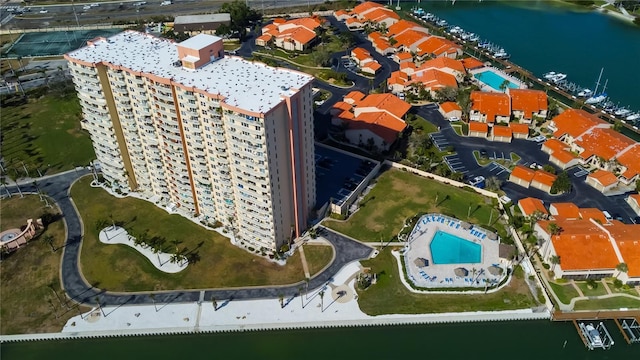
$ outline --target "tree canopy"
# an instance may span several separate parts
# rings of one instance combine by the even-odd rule
[[[231,20],[230,24],[228,28],[224,27],[222,30],[228,33],[238,32],[242,39],[246,33],[246,28],[252,24],[261,20],[263,15],[247,6],[247,4],[243,1],[235,0],[230,3],[225,3],[221,6],[220,11],[222,13],[229,13]]]
[[[553,183],[551,187],[551,193],[556,194],[554,193],[563,192],[567,192],[571,191],[572,187],[571,181],[567,172],[566,171],[562,171],[557,177],[555,181]]]

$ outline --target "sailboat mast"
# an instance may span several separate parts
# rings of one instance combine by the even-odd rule
[[[601,71],[599,75],[598,80],[597,80],[595,89],[593,93],[595,97],[597,95],[597,91],[600,84],[601,77],[603,72],[604,68],[601,68]]]

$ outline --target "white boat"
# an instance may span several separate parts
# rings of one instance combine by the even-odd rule
[[[566,79],[567,75],[562,73],[558,73],[551,79],[550,80],[556,83],[561,81],[565,79]]]
[[[587,339],[594,348],[597,347],[603,347],[603,343],[599,332],[592,324],[589,324],[585,326]]]
[[[614,115],[622,117],[626,116],[631,113],[631,110],[630,110],[626,108],[620,108],[614,112]]]
[[[554,77],[556,76],[556,72],[552,71],[550,72],[546,72],[548,73],[543,74],[543,77],[548,80],[550,80]]]
[[[437,25],[441,27],[446,27],[448,24],[446,20],[442,19],[436,22],[436,26]]]
[[[479,36],[474,33],[471,33],[468,39],[468,41],[473,42],[477,42],[479,40]]]
[[[498,59],[506,59],[510,58],[510,55],[503,49],[501,49],[494,53],[494,57]]]
[[[579,92],[578,92],[577,96],[580,97],[590,97],[594,94],[593,93],[590,89],[584,89]]]
[[[627,116],[625,120],[629,121],[633,121],[640,120],[640,113],[634,113],[632,114]]]
[[[584,102],[587,104],[597,104],[602,102],[606,100],[607,99],[607,95],[606,93],[602,93],[600,94],[589,98]]]
[[[455,26],[450,29],[449,28],[449,33],[454,34],[463,33],[463,29],[458,26]]]

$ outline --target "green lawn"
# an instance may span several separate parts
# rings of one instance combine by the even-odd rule
[[[309,272],[312,276],[317,273],[321,270],[333,259],[334,253],[332,246],[318,245],[313,245],[304,245],[305,258],[309,267]]]
[[[506,287],[498,292],[480,295],[422,294],[416,294],[411,292],[400,282],[398,269],[396,261],[391,254],[390,249],[386,247],[376,258],[361,262],[363,266],[370,267],[372,272],[376,273],[378,277],[377,283],[364,290],[358,290],[358,301],[361,310],[369,315],[398,314],[438,313],[447,312],[484,311],[528,308],[535,306],[535,302],[526,284],[522,278],[514,277]]]
[[[89,283],[93,284],[98,283],[97,287],[113,291],[132,291],[211,288],[287,284],[298,282],[305,279],[299,252],[287,260],[287,266],[280,266],[230,244],[228,239],[213,231],[207,230],[176,214],[171,215],[149,202],[132,198],[117,199],[102,189],[89,187],[91,179],[87,177],[76,183],[70,192],[84,222],[85,231],[80,260],[82,272]],[[125,227],[136,233],[147,233],[150,238],[159,237],[166,239],[167,243],[174,239],[181,242],[179,246],[198,253],[200,260],[178,274],[167,274],[156,269],[146,258],[127,245],[105,245],[98,241],[95,223],[101,219],[109,221],[111,215],[116,222],[123,222]],[[322,250],[310,249],[307,255],[307,261],[312,269],[322,268],[326,263],[320,263],[327,259]]]
[[[577,281],[576,284],[581,290],[585,296],[595,296],[604,295],[608,294],[604,286],[601,282],[597,281],[595,282],[596,287],[590,290],[586,282],[582,281]]]
[[[416,116],[410,119],[407,119],[408,124],[412,126],[414,130],[419,133],[427,133],[425,134],[433,133],[439,131],[437,126],[420,116]]]
[[[66,300],[60,286],[59,271],[65,232],[63,222],[58,218],[27,244],[0,261],[0,291],[1,295],[0,308],[0,334],[9,334],[55,332],[61,331],[64,324],[69,318],[78,314],[77,308],[66,309],[61,303]],[[23,227],[27,218],[37,219],[45,212],[58,215],[57,208],[45,208],[37,195],[28,195],[23,198],[16,196],[1,201],[0,230]],[[48,235],[53,237],[54,252],[42,239]]]
[[[30,98],[27,103],[11,106],[2,106],[2,154],[7,164],[8,175],[12,178],[26,176],[22,165],[23,161],[32,176],[37,175],[36,169],[42,172],[56,172],[71,169],[75,166],[88,164],[95,157],[94,152],[88,133],[80,129],[81,109],[77,98],[74,93],[61,97],[50,95],[46,95],[40,98]]]
[[[474,223],[486,228],[490,218],[501,236],[505,237],[504,227],[499,223],[495,222],[498,216],[498,211],[493,209],[493,216],[489,215],[493,208],[491,199],[482,196],[474,192],[461,189],[413,174],[409,172],[397,170],[388,170],[381,174],[377,180],[375,186],[360,204],[360,209],[345,222],[325,221],[326,226],[362,241],[385,241],[398,234],[403,225],[405,220],[421,212],[438,212],[452,215],[460,219]],[[466,217],[471,204],[471,218]]]
[[[561,302],[565,304],[569,304],[572,298],[580,296],[575,289],[571,284],[563,285],[557,284],[553,282],[549,282],[550,285],[553,291]]]
[[[592,310],[609,309],[632,308],[640,308],[640,300],[620,296],[611,298],[591,300],[585,300],[577,301],[575,304],[574,310]]]

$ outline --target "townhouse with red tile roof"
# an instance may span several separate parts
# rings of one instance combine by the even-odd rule
[[[437,91],[443,88],[448,87],[458,88],[457,80],[454,76],[437,69],[429,69],[409,76],[404,71],[396,71],[391,73],[389,78],[387,81],[387,86],[390,91],[395,94],[399,94],[408,91],[417,92],[419,87],[423,87],[425,90],[429,91],[432,96],[435,96]]]
[[[274,39],[274,45],[285,50],[292,51],[303,51],[311,47],[316,39],[316,34],[315,30],[321,26],[324,20],[317,17],[307,17],[286,21],[280,18],[276,18],[272,23],[267,25],[262,28],[262,35],[255,40],[257,46],[267,46],[270,41]]]
[[[533,170],[521,165],[517,165],[510,174],[509,181],[526,188],[532,187],[548,193],[550,194],[551,188],[557,177],[555,175],[543,170]]]
[[[640,216],[640,194],[630,194],[625,200],[630,206],[635,213],[639,216]]]
[[[491,126],[495,123],[508,123],[511,115],[510,100],[508,95],[503,93],[497,93],[477,91],[472,91],[470,97],[471,97],[472,105],[469,117],[471,121],[485,122]]]
[[[614,130],[610,124],[583,110],[569,109],[553,119],[549,127],[554,131],[554,136],[569,148],[565,150],[576,155],[576,159],[579,163],[586,166],[609,171],[616,174],[620,183],[628,186],[634,184],[640,177],[640,144]],[[550,149],[550,146],[543,146],[543,150]],[[555,157],[556,149],[550,154]],[[558,142],[553,142],[553,146],[557,146]],[[598,188],[604,189],[608,187],[599,186]],[[598,186],[595,182],[591,184]]]
[[[551,264],[555,278],[578,279],[616,277],[625,283],[633,285],[640,284],[640,231],[640,225],[634,224],[625,224],[616,220],[608,220],[600,210],[595,208],[578,208],[574,203],[556,203],[549,206],[550,219],[546,220],[539,220],[534,227],[535,234],[539,240],[539,245],[538,251],[545,262]],[[628,268],[627,272],[618,271],[615,267],[624,262]],[[557,256],[560,260],[558,264],[553,264],[552,258]]]
[[[547,95],[544,91],[527,89],[508,89],[508,92],[511,99],[511,109],[514,119],[522,123],[531,124],[534,118],[545,119],[547,115],[548,105]]]
[[[551,163],[563,169],[580,164],[578,156],[571,152],[569,145],[559,140],[551,138],[545,141],[542,145],[541,150],[546,153],[550,155],[549,159]]]
[[[549,213],[544,204],[541,200],[536,198],[528,197],[519,200],[517,205],[520,210],[522,214],[525,218],[536,217],[539,219],[544,219],[548,217]]]
[[[344,21],[346,26],[351,30],[358,30],[363,28],[367,24],[373,24],[388,28],[400,20],[400,16],[390,9],[389,9],[378,3],[372,2],[365,2],[355,6],[349,13],[345,10],[339,10],[334,12],[334,16],[340,21]]]
[[[345,131],[345,136],[351,144],[365,147],[370,144],[374,145],[378,150],[386,150],[395,142],[399,134],[407,127],[404,117],[410,109],[411,105],[391,94],[372,94],[366,95],[358,91],[353,91],[345,96],[344,101],[336,103],[331,110],[332,115],[332,124],[344,127]]]
[[[350,56],[354,61],[360,68],[362,72],[372,74],[376,74],[382,67],[371,55],[367,50],[363,48],[358,47],[351,50]]]
[[[439,105],[439,110],[442,115],[447,119],[456,118],[460,120],[462,116],[462,110],[460,106],[455,102],[444,102]]]

